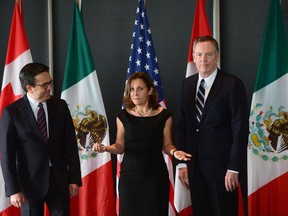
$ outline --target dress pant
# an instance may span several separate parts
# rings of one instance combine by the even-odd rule
[[[45,197],[41,199],[30,199],[26,200],[24,204],[21,208],[21,216],[40,216],[44,215],[44,201],[48,207],[50,214],[50,216],[69,216],[70,212],[70,200],[69,195],[65,194],[59,185],[52,169],[51,167],[50,169],[49,190]]]
[[[195,172],[193,176],[189,179],[191,191],[192,205],[193,212],[193,216],[238,216],[238,188],[232,192],[227,192],[225,186],[225,177],[216,179],[213,179],[204,177],[197,162],[195,165]]]

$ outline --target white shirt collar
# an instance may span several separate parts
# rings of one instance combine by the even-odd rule
[[[198,85],[199,85],[202,79],[206,80],[205,81],[205,90],[207,86],[207,89],[210,89],[216,77],[217,73],[217,69],[218,71],[217,67],[213,72],[212,74],[205,78],[203,78],[201,76],[199,72],[198,75],[199,73]]]
[[[199,88],[199,86],[202,79],[204,79],[205,83],[204,85],[205,91],[205,100],[206,100],[213,84],[217,74],[218,68],[216,68],[213,72],[212,74],[205,78],[202,78],[199,72],[198,74],[199,78],[197,84],[197,91]]]
[[[27,93],[28,94],[26,94],[30,105],[32,109],[33,113],[38,113],[35,111],[38,111],[38,108],[39,102],[34,99]],[[47,106],[46,102],[42,102],[45,112],[47,113]]]

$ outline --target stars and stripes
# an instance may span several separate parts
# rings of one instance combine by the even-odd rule
[[[131,75],[136,72],[147,72],[152,79],[156,90],[157,90],[159,104],[164,108],[166,108],[166,102],[164,98],[163,89],[159,70],[158,61],[154,47],[151,31],[148,20],[143,0],[138,0],[139,4],[136,11],[136,18],[134,24],[134,30],[132,36],[131,52],[129,59],[129,64],[127,72],[126,80],[128,80]],[[174,183],[173,166],[171,157],[165,154],[164,153],[164,157],[169,173],[170,185],[169,208],[169,216],[175,216],[174,197]],[[118,188],[118,181],[120,174],[120,164],[123,158],[123,155],[117,155],[117,178],[116,183]],[[119,195],[117,190],[117,194],[116,205],[117,213],[119,213]]]
[[[155,86],[157,90],[159,99],[160,102],[164,100],[163,87],[161,81],[159,70],[158,61],[155,51],[153,43],[151,31],[147,17],[146,12],[143,1],[139,0],[140,4],[136,12],[136,19],[134,23],[134,31],[132,35],[133,39],[131,46],[131,53],[129,59],[129,66],[127,72],[127,81],[131,75],[136,72],[147,72],[153,80]]]

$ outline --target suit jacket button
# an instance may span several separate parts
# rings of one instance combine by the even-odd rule
[[[197,129],[196,128],[196,132],[199,132],[201,130]]]

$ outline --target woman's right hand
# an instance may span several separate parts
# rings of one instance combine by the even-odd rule
[[[96,152],[101,153],[105,152],[107,150],[106,146],[103,145],[99,143],[94,143],[92,149],[92,150]]]

